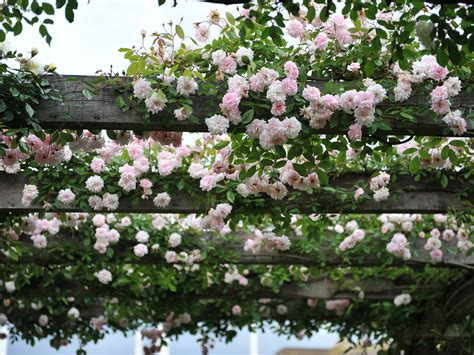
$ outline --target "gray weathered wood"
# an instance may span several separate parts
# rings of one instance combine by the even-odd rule
[[[225,249],[233,251],[236,255],[236,259],[225,259],[217,257],[213,262],[218,263],[232,263],[244,265],[292,265],[338,267],[350,266],[355,267],[389,266],[393,267],[406,266],[414,268],[422,268],[429,264],[433,267],[474,269],[474,254],[468,255],[459,251],[455,253],[448,251],[443,254],[443,260],[435,263],[431,259],[429,251],[424,249],[426,240],[418,238],[409,242],[412,255],[410,261],[395,257],[380,257],[373,255],[368,255],[353,257],[344,257],[336,252],[336,247],[327,244],[320,247],[317,252],[309,254],[298,254],[291,250],[286,252],[261,250],[255,253],[243,251],[245,240],[252,239],[253,235],[242,233],[236,233],[235,237],[238,242],[230,244],[228,240],[224,241],[218,237],[206,234],[200,237],[186,234],[185,238],[192,238],[200,249],[205,250],[212,246],[218,246],[226,242]],[[56,235],[48,237],[48,245],[46,249],[35,249],[28,235],[22,235],[20,239],[24,253],[19,259],[13,260],[4,254],[0,254],[0,264],[26,264],[30,263],[40,265],[61,265],[74,264],[77,258],[81,257],[86,249],[83,245],[84,237],[81,233],[73,231],[62,231]],[[149,254],[141,258],[131,256],[131,251],[136,243],[129,240],[122,240],[118,244],[109,247],[114,250],[114,257],[109,259],[109,263],[124,262],[132,264],[152,264],[165,263],[162,255]],[[443,249],[451,249],[456,250],[456,238],[448,242],[443,242]],[[323,237],[329,240],[335,237],[335,233],[327,232]],[[72,245],[77,254],[66,254],[60,250],[73,250]],[[374,237],[369,234],[366,239]]]
[[[234,205],[234,210],[244,213],[263,213],[272,209],[281,208],[282,212],[298,209],[300,213],[335,213],[342,212],[365,213],[439,213],[451,210],[470,210],[474,201],[474,191],[467,182],[462,184],[451,183],[445,188],[431,182],[429,178],[425,178],[418,182],[407,176],[399,176],[397,184],[399,191],[394,198],[393,194],[387,201],[376,202],[372,199],[361,202],[353,210],[350,204],[336,201],[333,194],[323,193],[308,194],[302,193],[292,201],[285,200],[277,201],[267,198],[263,205],[239,208],[238,204]],[[166,208],[158,208],[149,200],[142,200],[138,206],[132,206],[131,200],[127,198],[121,198],[119,208],[114,212],[137,213],[206,213],[212,206],[207,206],[207,200],[204,194],[192,196],[183,191],[170,192],[171,202]],[[0,173],[0,212],[26,212],[43,211],[44,207],[37,204],[27,207],[23,206],[21,202],[23,188],[28,180],[21,174],[11,175],[4,173]],[[369,180],[370,176],[366,174],[353,173],[333,178],[330,185],[336,187],[355,188],[353,187]],[[78,206],[63,206],[58,208],[50,206],[49,211],[69,212],[82,211]],[[468,190],[468,195],[464,198],[460,198],[455,195],[461,189]]]
[[[260,286],[253,288],[252,297],[256,299],[262,298],[293,299],[342,299],[359,297],[362,290],[364,293],[364,299],[371,300],[390,300],[411,286],[411,280],[395,281],[380,277],[374,277],[358,280],[347,277],[341,280],[333,281],[324,277],[311,279],[301,284],[290,282],[282,285],[278,292],[273,291],[270,287]],[[36,297],[65,297],[69,296],[84,297],[90,296],[94,297],[117,296],[117,290],[96,282],[81,283],[60,278],[46,288],[34,281],[28,286],[17,289],[11,296]],[[235,299],[239,297],[238,292],[232,292],[233,289],[242,287],[230,284],[225,287],[219,286],[213,286],[195,293],[193,297],[197,299]],[[189,294],[180,293],[178,288],[178,292],[160,293],[160,297],[167,294],[167,299],[189,298]],[[436,285],[419,285],[418,291],[428,291],[436,289]]]
[[[188,120],[178,121],[174,118],[173,111],[176,107],[169,105],[162,113],[152,116],[148,124],[144,124],[143,115],[134,109],[124,112],[116,105],[117,92],[113,88],[107,87],[102,88],[89,101],[82,93],[84,81],[97,79],[96,77],[76,76],[51,77],[51,85],[59,90],[64,97],[64,102],[62,103],[56,101],[42,102],[37,108],[36,116],[43,128],[96,129],[114,129],[118,130],[157,131],[208,132],[207,127],[204,123],[204,119],[220,111],[218,100],[214,97],[192,97],[194,114],[199,119],[200,123],[193,123]],[[439,120],[435,122],[430,118],[418,118],[418,123],[410,123],[400,119],[385,118],[385,123],[392,125],[392,130],[377,132],[378,136],[386,134],[395,135],[446,136],[453,135],[443,122]],[[469,109],[474,108],[474,94],[463,92],[453,99],[453,108],[459,107]],[[383,103],[378,107],[385,108],[392,106],[426,106],[429,102],[429,97],[413,97],[403,103]],[[312,131],[316,134],[344,134],[348,131],[342,127],[326,128]],[[474,132],[473,124],[468,119],[466,136],[472,136]],[[326,81],[316,81],[312,84],[319,87],[324,87]],[[241,131],[244,127],[235,127],[234,130]],[[129,80],[122,77],[124,81]],[[78,79],[73,81],[73,77]]]

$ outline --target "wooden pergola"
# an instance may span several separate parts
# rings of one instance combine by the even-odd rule
[[[101,88],[89,99],[83,95],[84,83],[95,77],[63,76],[51,80],[52,87],[58,90],[63,97],[63,101],[42,102],[37,108],[36,118],[43,129],[83,129],[98,130],[102,129],[144,131],[207,132],[204,120],[210,112],[218,112],[218,102],[215,97],[192,97],[194,114],[200,122],[176,121],[172,113],[172,105],[162,113],[151,117],[149,123],[144,123],[142,114],[132,109],[123,112],[116,104],[117,97],[123,94],[108,87]],[[472,185],[472,179],[467,178],[460,182],[450,183],[446,189],[435,183],[428,177],[418,182],[408,175],[400,175],[397,180],[403,188],[397,201],[392,199],[378,203],[371,200],[361,203],[354,209],[323,194],[313,195],[302,193],[292,202],[266,200],[264,206],[256,205],[252,212],[263,213],[271,207],[297,208],[302,213],[444,213],[453,210],[471,211],[474,200],[474,191],[471,187],[469,194],[459,197],[459,190]],[[409,261],[396,260],[388,266],[384,260],[374,257],[353,263],[342,258],[329,248],[320,250],[317,255],[299,255],[291,253],[261,252],[254,254],[242,251],[238,246],[233,246],[238,256],[236,264],[267,264],[346,267],[362,267],[375,266],[398,267],[403,266],[422,268],[427,265],[442,267],[474,269],[474,255],[447,254],[442,262],[433,264],[421,241],[414,244],[415,256]],[[357,297],[360,290],[364,291],[366,299],[373,301],[391,300],[411,283],[398,283],[381,277],[364,280],[348,280],[341,287],[326,279],[310,280],[304,288],[290,284],[283,287],[278,294],[264,288],[253,296],[257,298],[270,297],[299,300],[308,298],[333,299]],[[474,279],[469,279],[461,286],[453,285],[453,289],[448,289],[444,298],[436,301],[431,309],[418,324],[407,330],[407,337],[433,337],[443,333],[446,337],[458,336],[457,324],[474,312]],[[135,207],[128,199],[121,200],[117,212],[134,213],[201,213],[209,210],[205,196],[191,196],[184,192],[177,192],[168,207],[158,209],[151,201],[145,200]],[[21,194],[27,179],[21,174],[12,176],[0,172],[0,213],[23,213],[45,211],[45,207],[38,204],[26,207],[21,204]],[[415,123],[388,117],[383,121],[392,127],[391,131],[378,131],[378,135],[452,136],[451,131],[440,121],[419,117]],[[24,256],[15,261],[0,255],[0,263],[34,263],[40,265],[64,265],[71,261],[64,255],[48,256],[36,251],[34,256]],[[330,177],[330,187],[354,187],[359,181],[367,181],[370,175],[356,173]],[[472,93],[463,92],[455,98],[452,106],[467,109],[474,109],[474,97]],[[81,234],[69,235],[60,234],[51,239],[51,243],[82,240]],[[313,130],[313,134],[344,134],[344,129],[337,127]],[[400,105],[426,105],[426,97],[413,97]],[[77,207],[48,207],[47,212],[72,212],[82,210]],[[65,290],[86,290],[85,285],[64,284]],[[215,290],[207,294],[208,298],[230,297]],[[473,122],[469,120],[465,137],[471,137],[474,132]],[[154,263],[159,262],[152,256],[146,256],[138,263]],[[313,81],[316,87],[324,87],[325,80]],[[121,262],[121,254],[119,249],[115,255],[114,262]],[[380,107],[389,108],[393,103],[383,103]],[[236,126],[234,132],[243,131],[243,127]],[[27,292],[40,292],[32,286]],[[128,82],[128,78],[116,78],[124,83]],[[428,349],[413,349],[421,354]],[[48,294],[53,294],[58,290],[47,290]],[[223,264],[227,260],[217,260]],[[436,284],[428,287],[436,289]],[[241,234],[242,239],[249,237]]]

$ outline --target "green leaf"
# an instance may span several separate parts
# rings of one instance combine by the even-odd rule
[[[437,60],[440,65],[445,66],[448,64],[449,60],[449,58],[444,48],[439,48],[436,54],[436,56]]]
[[[450,59],[452,63],[456,65],[460,64],[461,60],[461,56],[457,45],[454,41],[451,40],[447,42],[448,47],[449,59]]]
[[[15,261],[18,261],[19,259],[19,257],[15,249],[10,249],[9,252],[9,258],[10,258]]]
[[[328,185],[329,181],[329,180],[328,176],[324,170],[318,169],[316,172],[320,181],[321,185]]]
[[[310,24],[315,18],[316,14],[315,7],[313,6],[309,6],[307,13],[307,19]]]
[[[14,98],[15,97],[16,97],[20,95],[20,91],[15,87],[10,87],[10,91]]]
[[[137,72],[138,68],[138,63],[136,62],[132,62],[127,69],[127,74],[130,76],[135,76]]]
[[[286,152],[283,146],[279,145],[277,145],[276,147],[275,145],[275,150],[279,158],[286,158]]]
[[[382,39],[387,39],[387,35],[386,31],[382,30],[384,29],[378,28],[377,27],[376,32],[377,36]]]
[[[146,59],[142,58],[138,61],[137,66],[137,73],[140,74],[144,75],[145,73],[145,60]]]
[[[428,151],[424,150],[421,150],[419,153],[421,158],[427,160],[431,160],[431,156]]]
[[[186,38],[185,37],[185,35],[184,31],[180,25],[176,25],[176,34],[182,39]]]
[[[298,164],[297,163],[293,164],[293,166],[294,170],[300,175],[303,176],[307,175],[307,171],[303,164]]]
[[[375,71],[375,66],[373,62],[371,61],[367,61],[363,66],[364,73],[369,77],[373,75]]]
[[[22,31],[23,26],[22,25],[21,21],[17,21],[15,25],[13,27],[13,32],[15,36],[19,35]]]
[[[449,157],[450,148],[447,144],[446,146],[444,146],[441,152],[441,158],[444,160],[448,159]]]
[[[5,105],[5,101],[0,99],[0,113],[4,112],[7,108],[6,103]]]
[[[247,65],[251,63],[250,59],[246,56],[242,56],[241,59],[243,63],[247,64]]]
[[[474,252],[474,247],[472,247],[466,252],[466,256],[469,256],[473,254]]]
[[[127,105],[123,96],[121,95],[116,97],[116,105],[120,108],[122,109],[123,107],[127,106]]]
[[[228,22],[230,24],[233,26],[235,25],[235,21],[234,17],[230,12],[226,12],[225,15]]]
[[[235,199],[235,193],[233,193],[233,192],[229,190],[226,195],[227,199],[230,203],[234,203]]]
[[[82,90],[83,95],[88,99],[86,100],[91,100],[93,96],[92,93],[89,89],[86,88]]]
[[[242,124],[246,125],[250,123],[253,119],[254,115],[254,110],[252,109],[248,110],[242,115]]]
[[[217,150],[219,150],[229,145],[230,141],[222,141],[218,143],[213,147]]]
[[[417,148],[409,148],[403,151],[404,156],[405,155],[407,155],[417,152]]]
[[[420,166],[420,161],[419,157],[415,157],[410,161],[409,166],[409,170],[412,175],[414,175],[419,172]]]
[[[446,188],[448,185],[449,181],[447,176],[443,174],[441,177],[441,178],[440,182],[443,188]]]
[[[180,179],[180,180],[177,185],[178,190],[180,191],[184,188],[185,184],[185,180],[184,179]]]
[[[391,130],[391,126],[388,124],[384,122],[378,122],[377,124],[377,128],[383,131],[389,131]]]
[[[44,2],[43,1],[42,7],[45,13],[49,15],[53,15],[55,11],[53,6],[51,4]]]
[[[415,117],[410,114],[406,112],[401,111],[400,113],[400,117],[401,116],[408,119],[413,120],[415,120]]]
[[[25,109],[28,114],[30,118],[33,117],[35,111],[34,110],[28,103],[25,103]]]
[[[449,142],[449,145],[459,147],[463,147],[465,146],[465,142],[461,140],[453,140]]]
[[[113,140],[117,139],[117,135],[115,131],[113,130],[106,130],[106,133],[109,138]]]
[[[68,0],[67,3],[65,10],[65,16],[67,20],[71,23],[74,21],[74,11],[76,8],[77,10],[78,4],[77,0]]]
[[[74,20],[74,13],[73,9],[67,6],[65,12],[65,16],[68,21],[68,22],[72,23]]]
[[[251,177],[252,176],[256,173],[257,169],[257,167],[258,166],[254,165],[252,166],[247,170],[246,175],[247,177]]]
[[[122,160],[128,160],[129,158],[128,150],[126,149],[122,149],[122,154],[121,156]]]
[[[321,10],[319,14],[319,16],[322,22],[324,22],[328,19],[329,13],[327,6],[324,6]]]
[[[286,160],[283,159],[278,161],[272,166],[276,169],[281,168],[286,165]]]
[[[301,156],[302,152],[302,146],[300,145],[296,145],[296,144],[292,146],[288,152],[288,154],[287,158],[290,159],[290,160],[295,158]]]
[[[470,38],[469,36],[468,47],[469,51],[474,52],[474,33],[471,33]],[[470,250],[472,250],[471,248]]]

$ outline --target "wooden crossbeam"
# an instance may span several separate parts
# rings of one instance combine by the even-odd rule
[[[200,123],[194,123],[188,120],[182,121],[177,121],[172,113],[176,107],[170,104],[164,111],[156,115],[152,115],[148,123],[144,123],[143,114],[132,108],[124,113],[116,104],[118,93],[111,87],[101,88],[89,101],[82,93],[85,81],[94,81],[97,77],[69,75],[50,79],[52,87],[58,90],[64,97],[64,103],[55,101],[43,102],[36,108],[36,117],[43,128],[48,129],[66,128],[71,129],[104,129],[148,131],[208,132],[208,128],[204,123],[204,119],[220,111],[219,102],[216,97],[197,96],[192,97],[194,114],[198,119]],[[404,120],[385,117],[383,121],[391,126],[393,130],[377,132],[378,135],[452,136],[451,132],[441,120],[434,120],[428,117],[419,117],[416,123],[411,123]],[[387,102],[378,105],[381,109],[396,106],[426,106],[429,102],[429,97],[414,96],[405,102],[396,104]],[[467,109],[474,109],[474,94],[463,92],[453,99],[452,109],[459,107]],[[328,127],[311,130],[316,134],[347,134],[347,127]],[[473,123],[468,119],[465,136],[472,136],[474,132]],[[326,85],[326,81],[312,81],[312,85],[322,88]],[[244,126],[233,127],[233,131],[244,131]],[[129,79],[123,78],[124,82]]]
[[[238,232],[235,237],[239,243],[226,241],[226,249],[235,253],[235,259],[230,260],[217,257],[212,260],[217,264],[230,263],[245,265],[298,265],[312,267],[318,266],[335,267],[361,267],[386,266],[395,267],[406,266],[414,268],[424,268],[427,264],[433,267],[474,269],[474,253],[468,256],[464,253],[458,252],[445,252],[442,261],[434,263],[431,259],[430,252],[424,249],[426,241],[420,238],[410,241],[412,256],[411,260],[403,260],[399,258],[379,257],[372,255],[367,255],[356,257],[349,257],[337,253],[334,246],[328,245],[322,245],[317,252],[309,254],[296,253],[292,251],[285,252],[260,250],[256,254],[242,250],[245,240],[252,239],[253,235]],[[83,256],[84,249],[83,242],[85,238],[82,234],[72,231],[62,231],[58,234],[48,237],[48,248],[40,250],[34,248],[28,235],[21,236],[22,248],[25,252],[16,261],[4,254],[0,254],[0,264],[66,265],[73,264]],[[114,257],[107,261],[111,263],[148,264],[161,264],[165,262],[162,256],[154,254],[149,254],[141,258],[132,256],[131,252],[136,243],[129,240],[121,240],[118,245],[110,246],[114,251]],[[217,237],[206,234],[201,237],[189,235],[184,237],[192,239],[199,248],[206,250],[212,245],[219,246],[223,241]],[[456,249],[457,240],[442,243],[445,249]],[[65,254],[60,250],[73,250],[68,247],[72,244],[78,248],[75,255],[70,253]],[[335,237],[334,233],[329,232],[323,237],[330,239]],[[372,237],[367,234],[366,239]],[[54,252],[47,252],[52,248]]]
[[[304,283],[287,283],[281,286],[280,290],[276,292],[269,287],[259,286],[251,291],[246,292],[242,286],[235,285],[219,286],[213,286],[200,292],[194,293],[192,297],[198,299],[237,299],[242,296],[247,297],[250,292],[253,299],[268,298],[293,300],[310,298],[317,299],[342,299],[359,297],[361,291],[364,292],[364,299],[377,301],[384,300],[390,300],[411,286],[410,280],[399,282],[380,277],[374,277],[358,280],[347,277],[341,280],[335,281],[323,277],[315,279],[311,279]],[[108,286],[101,285],[98,281],[86,284],[60,278],[55,284],[51,284],[46,288],[34,283],[30,286],[25,286],[11,294],[12,296],[45,297],[65,297],[69,296],[84,297],[109,297],[119,296],[118,291]],[[158,297],[165,296],[167,300],[190,298],[189,294],[182,293],[178,287],[177,292],[161,292]],[[436,291],[436,285],[419,285],[419,291]],[[121,292],[127,292],[124,287]],[[238,291],[242,291],[240,297]]]
[[[398,176],[397,185],[397,194],[382,202],[377,202],[371,199],[358,203],[353,210],[351,203],[336,201],[333,194],[323,192],[310,194],[302,193],[291,201],[285,199],[278,201],[266,198],[264,203],[255,204],[255,206],[244,206],[234,205],[234,211],[245,213],[263,213],[280,208],[284,212],[297,210],[301,213],[336,213],[340,212],[363,213],[439,213],[451,210],[469,210],[474,202],[474,189],[467,189],[470,184],[467,180],[462,184],[452,182],[445,188],[426,177],[420,181],[415,181],[409,176]],[[137,206],[133,206],[130,199],[125,197],[120,199],[120,205],[115,212],[134,213],[205,213],[213,206],[209,206],[204,192],[194,196],[182,191],[170,192],[171,202],[166,208],[158,208],[149,200],[143,200]],[[21,202],[22,192],[27,180],[21,173],[14,175],[0,173],[0,213],[10,212],[19,213],[41,211],[45,210],[44,206],[36,204],[28,207],[23,206]],[[361,173],[353,173],[334,177],[331,181],[329,186],[355,189],[354,187],[368,181],[369,175]],[[61,206],[59,207],[50,207],[47,211],[66,212],[76,212],[82,210],[76,206]],[[466,197],[461,198],[455,195],[461,188],[470,191]]]

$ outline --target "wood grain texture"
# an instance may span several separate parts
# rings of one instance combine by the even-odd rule
[[[67,75],[60,77],[51,78],[51,83],[54,88],[60,91],[64,98],[64,103],[54,101],[42,102],[36,109],[36,116],[43,128],[96,129],[105,129],[149,131],[208,132],[207,126],[203,123],[205,118],[220,111],[217,97],[196,96],[192,97],[194,113],[201,123],[193,123],[188,120],[178,121],[174,118],[173,111],[176,107],[170,105],[162,112],[156,115],[152,115],[148,124],[144,123],[142,114],[133,109],[123,112],[116,104],[117,92],[109,87],[102,88],[89,101],[82,93],[84,81],[91,81],[97,77]],[[435,121],[430,118],[418,118],[418,123],[410,123],[400,119],[385,118],[385,122],[393,127],[391,131],[378,131],[377,136],[386,135],[448,136],[452,134],[440,120]],[[452,99],[452,108],[459,108],[470,109],[474,108],[474,94],[464,92]],[[404,102],[395,104],[386,102],[377,106],[384,108],[395,106],[428,106],[431,98],[415,96]],[[348,130],[342,127],[325,128],[312,131],[316,134],[346,134]],[[465,136],[472,136],[474,132],[473,122],[468,121]],[[313,81],[312,85],[323,88],[327,81]],[[243,126],[233,127],[233,131],[243,131]]]
[[[443,246],[444,252],[442,261],[436,263],[431,260],[430,251],[424,249],[426,240],[418,238],[410,241],[410,249],[413,257],[409,260],[393,257],[385,251],[382,257],[373,254],[354,257],[346,257],[336,252],[336,247],[329,244],[321,245],[317,252],[301,254],[291,250],[286,252],[261,250],[255,253],[244,251],[243,245],[247,239],[252,239],[255,235],[239,232],[234,235],[236,240],[229,245],[229,241],[210,234],[199,236],[183,234],[186,239],[192,238],[195,245],[202,250],[207,250],[211,247],[218,248],[224,244],[227,250],[235,253],[235,258],[228,259],[217,256],[211,262],[218,264],[228,263],[246,265],[299,265],[311,267],[368,267],[379,266],[394,267],[407,266],[413,268],[423,268],[427,265],[442,268],[457,268],[474,269],[474,253],[468,256],[464,253],[457,251],[456,238],[448,242],[444,241]],[[47,237],[49,246],[45,249],[35,249],[29,235],[22,235],[20,239],[24,253],[18,260],[13,260],[5,254],[0,254],[0,264],[70,265],[81,261],[86,250],[91,250],[92,246],[86,248],[83,243],[85,238],[80,232],[72,231],[62,231],[56,235]],[[118,244],[109,246],[114,252],[113,257],[108,259],[108,263],[151,264],[161,264],[166,263],[161,255],[149,254],[140,258],[132,255],[132,250],[136,243],[130,240],[121,240]],[[327,240],[335,238],[334,233],[328,232],[321,236]],[[369,234],[365,238],[378,238]],[[294,236],[289,239],[293,240],[299,237]],[[445,250],[456,250],[455,252]],[[69,252],[74,249],[74,253]]]
[[[305,300],[309,298],[318,299],[342,299],[358,297],[361,291],[365,293],[364,300],[390,300],[407,289],[410,285],[411,280],[397,280],[393,281],[382,277],[372,277],[358,280],[348,277],[337,281],[333,281],[325,277],[311,279],[303,283],[290,282],[283,284],[279,291],[275,292],[272,288],[263,286],[256,280],[258,286],[247,292],[239,293],[239,286],[228,285],[224,287],[220,286],[211,286],[206,289],[197,290],[190,296],[189,292],[183,293],[179,289],[175,292],[160,291],[158,296],[165,299],[169,302],[173,300],[220,299],[239,299],[239,297],[251,297],[257,300],[261,298],[272,298],[292,300]],[[47,297],[65,297],[72,296],[84,298],[89,297],[117,297],[117,290],[108,286],[104,286],[97,282],[81,282],[73,281],[62,278],[56,278],[54,284],[50,284],[47,288],[41,286],[36,280],[11,294],[12,298],[16,295],[22,296]],[[434,290],[437,285],[420,285],[418,290],[423,291]]]
[[[371,199],[358,203],[354,210],[350,204],[335,200],[334,195],[322,192],[313,194],[301,193],[294,199],[290,201],[286,200],[276,201],[268,197],[263,204],[252,206],[244,206],[234,205],[234,211],[245,213],[262,213],[280,209],[282,213],[287,213],[292,210],[297,210],[301,213],[337,213],[341,212],[362,213],[439,213],[451,210],[470,210],[474,201],[474,191],[468,182],[461,184],[451,183],[445,188],[433,183],[428,177],[417,182],[408,176],[399,176],[396,185],[397,194],[391,196],[387,201],[377,202]],[[170,194],[172,199],[168,207],[158,208],[149,200],[143,200],[137,206],[133,206],[130,199],[121,197],[119,208],[114,212],[133,213],[205,213],[213,206],[209,206],[205,194],[200,194],[192,196],[182,190]],[[27,181],[23,174],[10,175],[0,171],[0,213],[11,212],[32,212],[44,210],[43,206],[36,204],[26,207],[21,204],[22,191]],[[371,175],[354,173],[333,178],[329,184],[333,187],[347,187],[352,188],[369,179]],[[67,212],[74,212],[81,211],[80,207],[71,206],[51,207],[48,211]],[[460,198],[455,195],[462,189],[470,191],[466,197]]]

